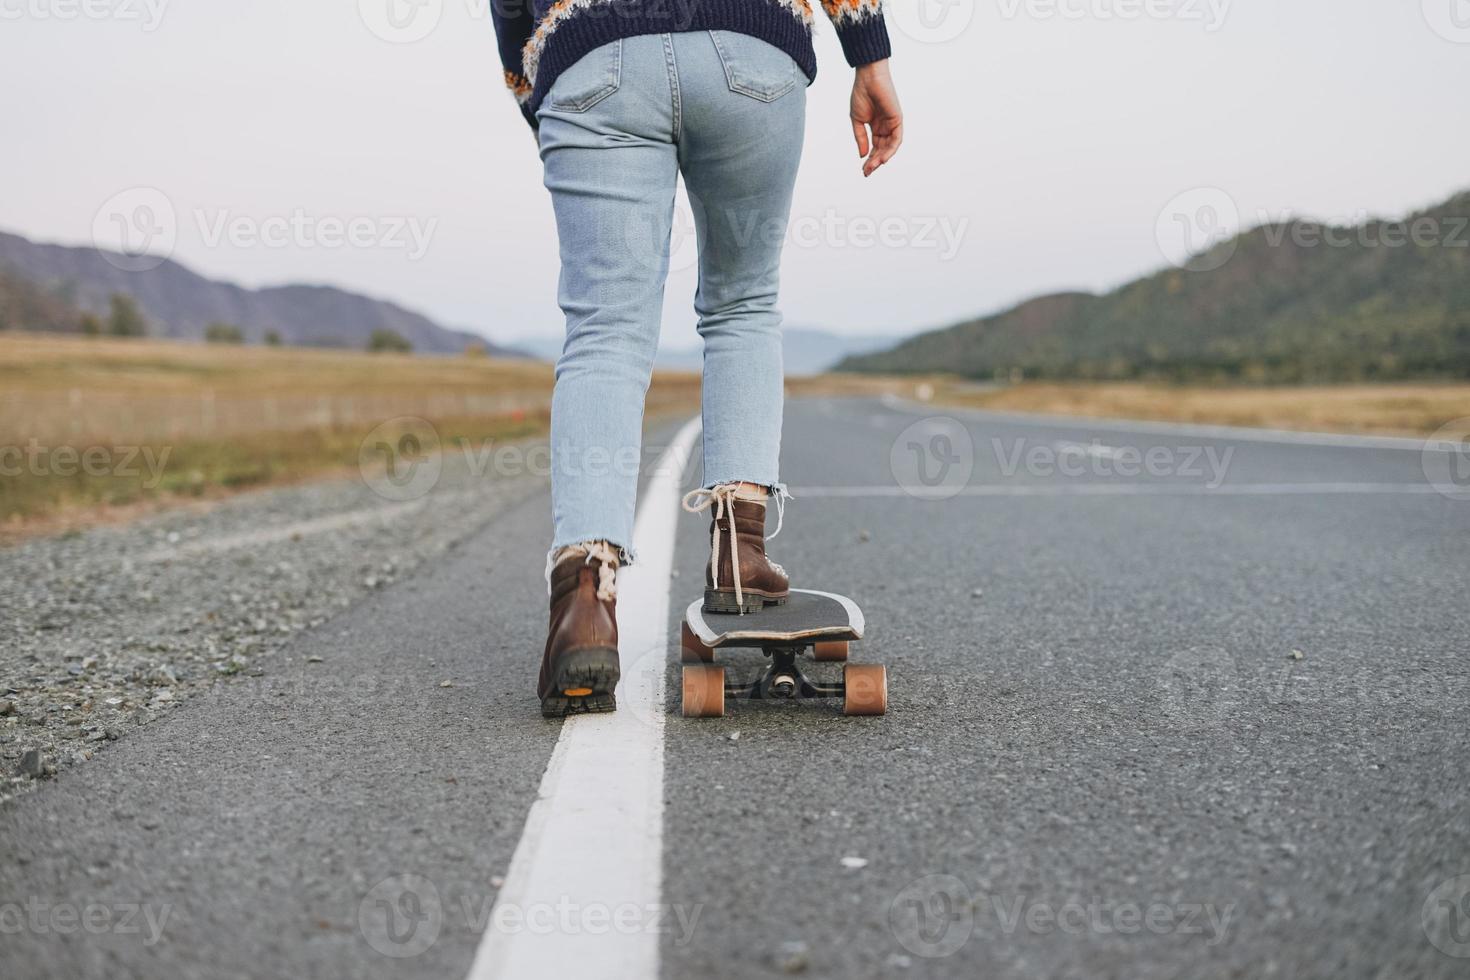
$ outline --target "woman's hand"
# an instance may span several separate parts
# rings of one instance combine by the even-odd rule
[[[864,158],[863,171],[866,178],[896,155],[903,139],[903,122],[902,111],[889,69],[889,63],[887,59],[857,67],[851,102],[851,118],[860,156]]]

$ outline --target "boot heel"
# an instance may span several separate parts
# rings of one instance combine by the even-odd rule
[[[556,673],[552,687],[542,701],[542,713],[544,717],[557,718],[580,713],[602,713],[616,710],[615,690],[620,677],[618,650],[611,648],[588,648],[569,652],[564,655]]]
[[[759,595],[745,595],[743,603],[737,600],[734,591],[712,590],[706,589],[703,612],[717,614],[749,614],[761,611],[768,600]]]

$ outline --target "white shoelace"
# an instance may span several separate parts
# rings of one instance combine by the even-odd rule
[[[565,547],[549,557],[547,575],[549,585],[551,568],[570,555],[577,554],[584,556],[586,566],[596,562],[600,563],[596,596],[599,601],[610,601],[616,599],[616,575],[620,562],[620,555],[605,541],[591,541]]]
[[[711,581],[714,588],[719,588],[720,531],[718,522],[723,517],[728,517],[730,525],[732,574],[737,604],[743,606],[743,592],[738,551],[738,534],[735,527],[734,503],[739,498],[739,484],[724,484],[709,488],[702,488],[691,491],[683,497],[682,508],[692,514],[712,509],[713,527],[712,534]],[[784,519],[784,494],[778,490],[772,494],[776,502],[778,526],[768,540],[778,534]],[[784,574],[783,568],[767,558],[772,567]],[[764,504],[764,500],[748,496],[743,499]]]

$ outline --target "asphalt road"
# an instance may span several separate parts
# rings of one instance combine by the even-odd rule
[[[677,716],[676,618],[698,589],[708,545],[701,520],[682,518],[673,563],[664,766],[662,974],[668,977],[1458,977],[1470,974],[1470,789],[1470,503],[1434,492],[1413,449],[1003,418],[860,400],[795,402],[788,410],[784,471],[795,497],[771,551],[801,585],[849,594],[865,608],[869,630],[853,659],[889,665],[890,714],[853,720],[822,704],[740,704],[713,722]],[[532,691],[541,641],[546,498],[532,496],[449,553],[294,641],[286,669],[219,688],[0,809],[0,977],[465,977],[561,728],[540,719]],[[384,902],[424,928],[384,936],[372,911]]]

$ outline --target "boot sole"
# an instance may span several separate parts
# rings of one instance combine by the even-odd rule
[[[542,700],[542,715],[547,718],[562,718],[573,714],[610,712],[616,709],[615,689],[620,677],[618,651],[611,648],[587,648],[567,652],[559,658],[558,667],[548,694]]]
[[[749,614],[759,612],[766,606],[774,605],[778,606],[787,604],[789,593],[775,594],[745,590],[743,603],[737,601],[734,591],[714,590],[706,589],[702,610],[707,613],[722,614]]]

